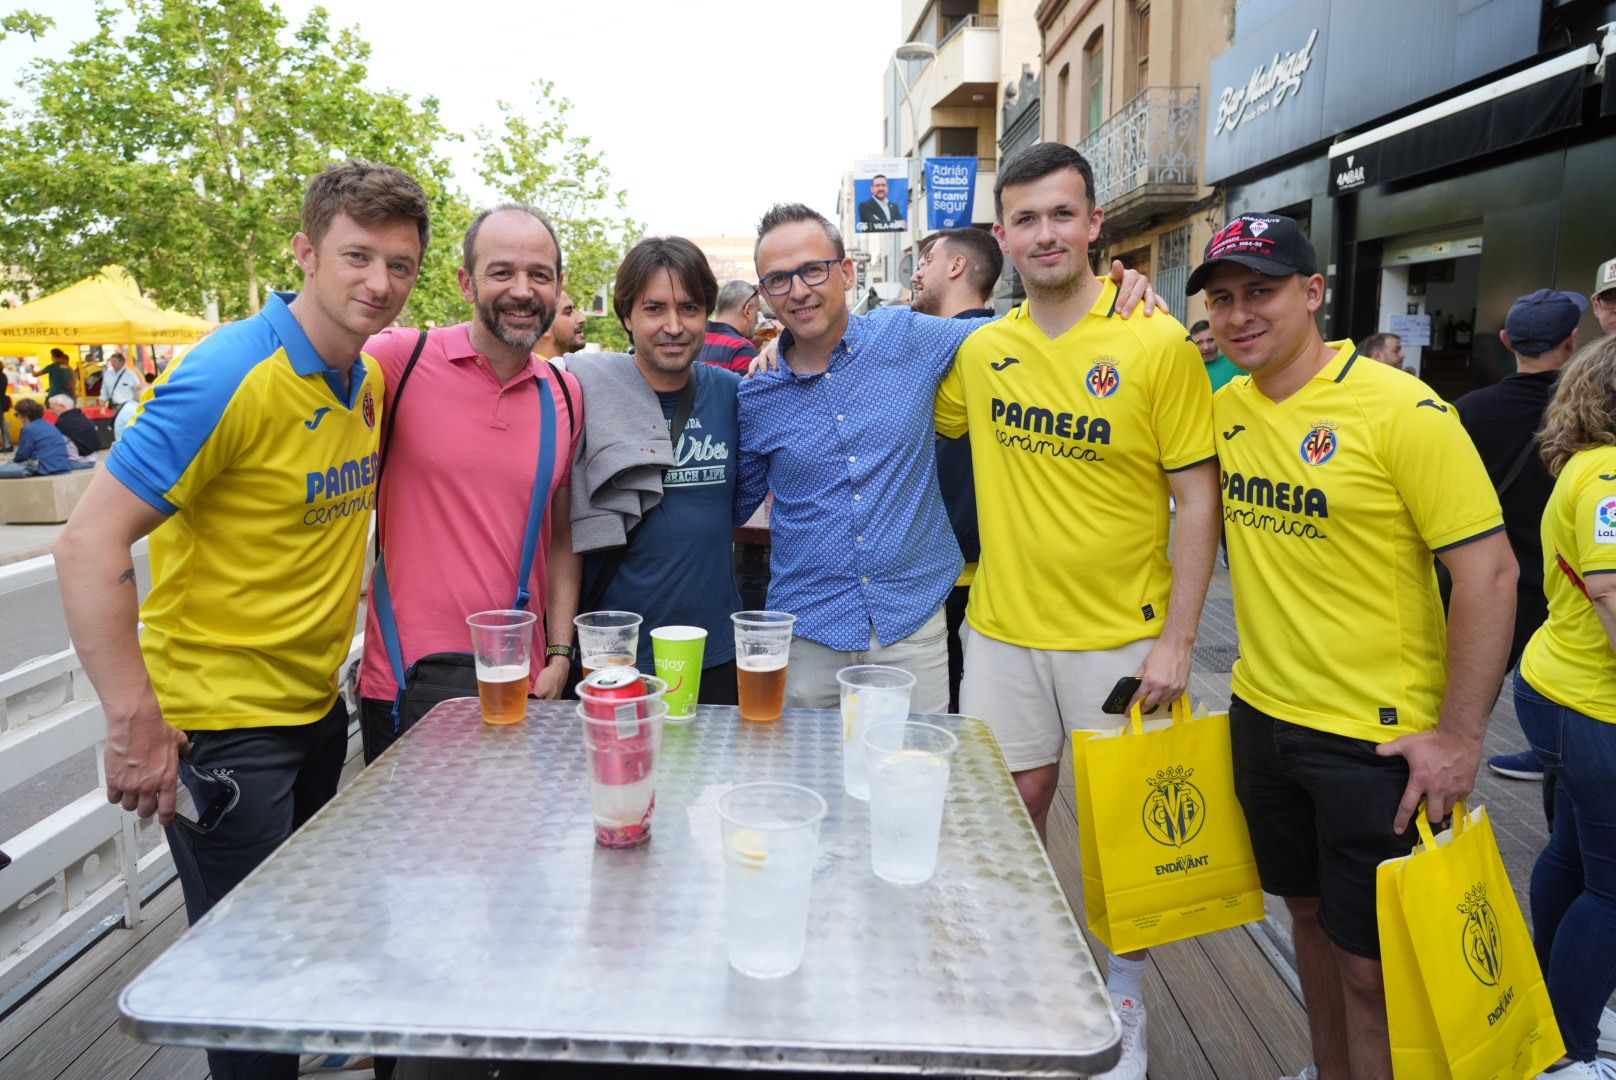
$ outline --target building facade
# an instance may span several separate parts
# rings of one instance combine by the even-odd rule
[[[903,37],[882,79],[883,155],[911,159],[909,228],[906,232],[858,236],[851,246],[868,253],[868,282],[874,286],[886,282],[907,288],[917,251],[931,233],[925,221],[925,193],[922,163],[927,157],[974,157],[977,161],[971,220],[973,227],[990,228],[993,222],[993,191],[1002,133],[1001,119],[1011,112],[1029,74],[1036,83],[1040,46],[1034,15],[1035,0],[903,0],[902,11]],[[844,223],[851,224],[851,184],[847,182],[840,202]]]
[[[1323,319],[1327,336],[1358,339],[1380,330],[1400,330],[1410,365],[1441,394],[1451,397],[1500,378],[1514,367],[1497,334],[1513,299],[1545,286],[1589,293],[1597,265],[1616,255],[1616,219],[1603,196],[1616,169],[1616,58],[1596,75],[1603,26],[1616,21],[1616,4],[1606,0],[1492,0],[1486,3],[1409,4],[1404,0],[1247,0],[1236,12],[1233,42],[1212,64],[1211,97],[1204,113],[1206,179],[1224,187],[1229,215],[1252,211],[1284,212],[1307,224],[1329,287]],[[1600,334],[1591,314],[1581,327],[1584,341]]]
[[[1095,169],[1096,201],[1106,212],[1096,256],[1101,267],[1114,258],[1151,276],[1176,317],[1187,323],[1203,316],[1199,302],[1185,300],[1183,289],[1188,273],[1223,217],[1220,193],[1203,175],[1207,83],[1212,62],[1233,40],[1236,0],[1042,0],[1035,13],[1043,47],[1042,138],[1077,146]]]

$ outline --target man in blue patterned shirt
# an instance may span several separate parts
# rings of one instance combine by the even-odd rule
[[[936,477],[933,412],[936,389],[950,369],[960,343],[989,319],[943,319],[892,306],[860,317],[849,313],[846,296],[855,279],[839,230],[804,204],[775,205],[762,219],[754,252],[760,286],[783,325],[777,368],[744,381],[739,394],[740,464],[737,505],[752,505],[773,491],[771,608],[797,615],[787,679],[786,706],[832,708],[838,702],[837,670],[858,663],[889,664],[916,675],[911,707],[918,712],[945,712],[948,700],[945,601],[964,565],[942,501]],[[1148,297],[1144,281],[1129,270],[1123,295]]]

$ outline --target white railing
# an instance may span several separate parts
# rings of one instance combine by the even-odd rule
[[[173,875],[173,860],[154,818],[144,822],[106,800],[103,752],[107,718],[72,646],[28,661],[0,675],[0,797],[88,751],[94,751],[97,784],[88,791],[70,790],[53,801],[62,802],[34,824],[0,842],[13,862],[0,873],[0,1003],[63,958],[63,952],[99,930],[139,924],[141,897]],[[25,590],[55,585],[54,557],[48,555],[0,568],[0,611],[18,607],[7,600]],[[28,640],[33,628],[8,618],[5,631]],[[342,670],[347,671],[362,649],[362,634],[355,636]],[[146,556],[145,539],[134,548],[137,559]]]

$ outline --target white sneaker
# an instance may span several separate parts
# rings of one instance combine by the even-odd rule
[[[1291,1077],[1282,1077],[1281,1080],[1318,1080],[1318,1072],[1316,1064],[1309,1063],[1297,1076]]]
[[[1599,1052],[1609,1054],[1616,1054],[1616,1010],[1607,1007],[1602,1010],[1599,1026],[1599,1034],[1597,1047]]]
[[[1121,1041],[1122,1053],[1116,1065],[1109,1071],[1094,1075],[1090,1080],[1145,1080],[1147,1060],[1146,1025],[1146,1009],[1142,1001],[1112,992],[1111,997],[1121,1022]]]
[[[1538,1076],[1538,1080],[1616,1080],[1616,1065],[1609,1061],[1597,1059],[1592,1062],[1576,1062],[1558,1070],[1541,1072]]]

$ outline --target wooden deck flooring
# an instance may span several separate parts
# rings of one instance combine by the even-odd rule
[[[1299,1002],[1250,932],[1235,929],[1153,950],[1144,996],[1149,1009],[1148,1037],[1151,1080],[1267,1080],[1297,1073],[1310,1059],[1305,1015]],[[152,1046],[132,1040],[117,1028],[116,998],[125,984],[185,931],[186,923],[178,882],[171,883],[148,900],[140,930],[112,930],[0,1020],[0,1076],[10,1080],[204,1080],[209,1074],[204,1052],[194,1049]],[[1077,826],[1069,774],[1050,815],[1050,850],[1057,874],[1081,920],[1081,871],[1077,858]],[[351,739],[344,785],[360,768],[357,733]]]

